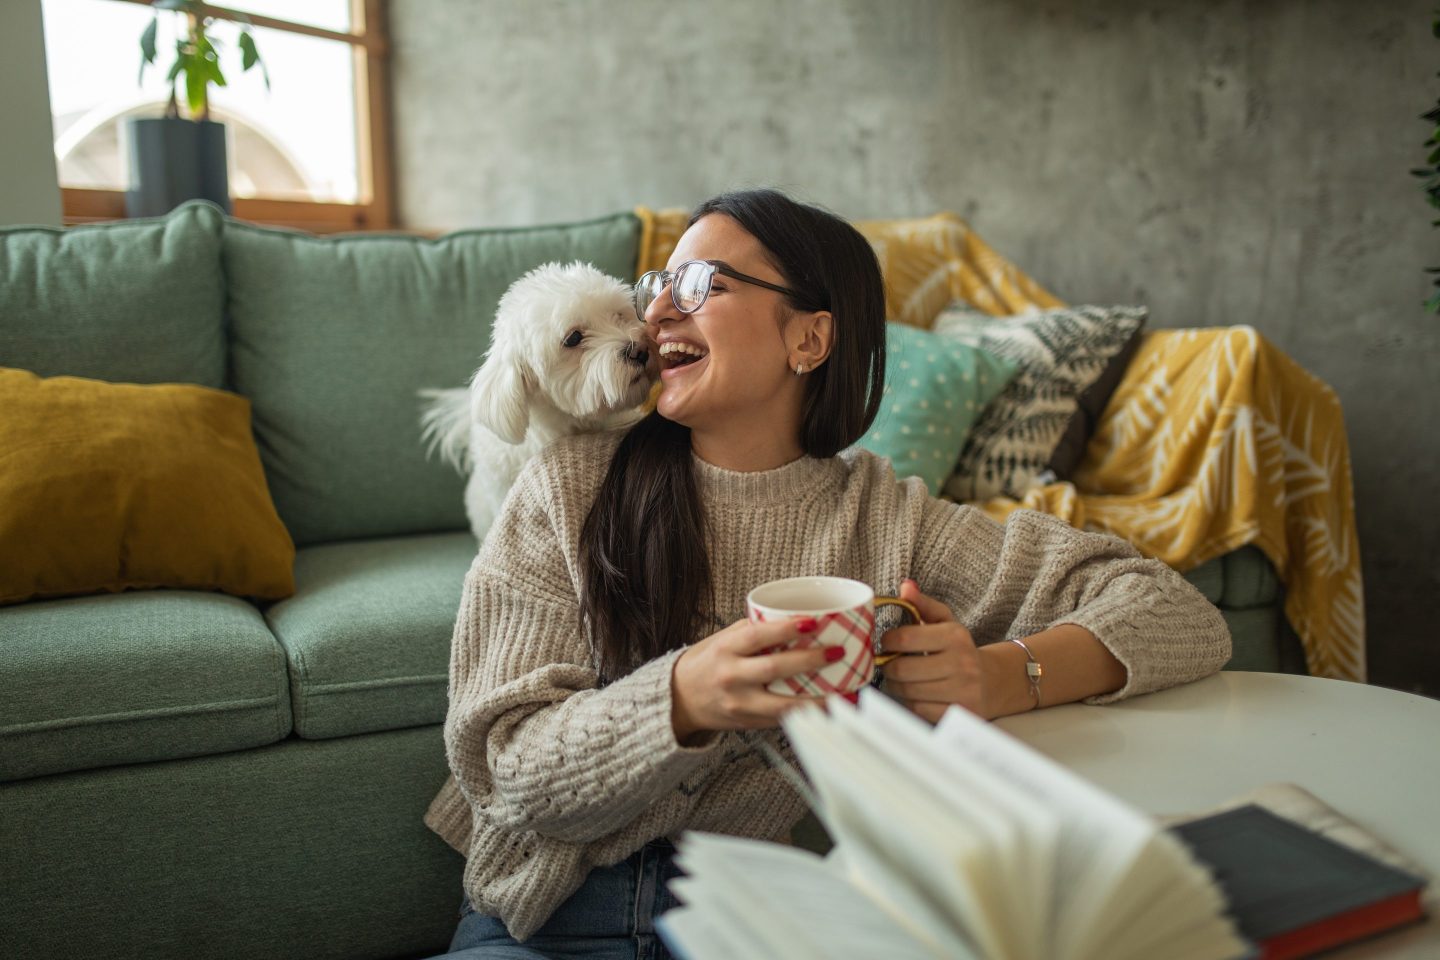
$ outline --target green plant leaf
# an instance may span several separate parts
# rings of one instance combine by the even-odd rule
[[[242,69],[247,71],[257,63],[260,59],[253,37],[248,31],[242,31],[239,36],[238,44],[242,53]]]
[[[261,57],[252,35],[247,31],[241,31],[238,42],[242,52],[242,70],[249,70],[252,66],[259,64],[266,89],[271,91],[271,83],[267,66]]]
[[[1425,301],[1424,306],[1427,311],[1431,312],[1440,313],[1440,293],[1437,293]]]
[[[158,16],[152,16],[152,19],[142,34],[140,42],[142,51],[142,56],[145,63],[153,63],[156,56],[156,38],[158,26]]]
[[[142,59],[137,76],[137,85],[142,85],[146,66],[154,63],[156,55],[156,48],[155,44],[158,21],[158,17],[152,17],[151,22],[141,36]]]
[[[1440,147],[1431,152],[1426,161],[1433,166],[1440,162]]]
[[[192,61],[185,70],[187,99],[193,119],[202,119],[208,112],[206,75],[203,63],[200,59],[192,57]]]

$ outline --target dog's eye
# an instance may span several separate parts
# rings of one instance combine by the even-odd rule
[[[579,330],[572,330],[566,337],[562,343],[565,348],[573,348],[579,345],[583,339],[583,333]]]

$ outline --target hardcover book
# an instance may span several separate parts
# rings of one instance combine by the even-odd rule
[[[1426,880],[1338,843],[1256,805],[1251,804],[1170,828],[1211,871],[1225,893],[1229,911],[1243,936],[1258,946],[1262,960],[1293,960],[1423,918],[1420,896]]]
[[[1415,917],[1422,880],[1369,859],[1295,825],[1303,840],[1244,809],[1206,817],[1175,833],[990,724],[955,707],[934,729],[875,690],[864,690],[857,708],[835,700],[827,710],[794,710],[783,723],[806,774],[783,768],[836,841],[827,857],[784,845],[697,833],[681,837],[678,862],[688,875],[671,882],[682,906],[661,917],[662,934],[677,952],[692,960],[744,957],[1005,960],[1204,960],[1296,957],[1314,950]],[[1316,877],[1316,858],[1328,865],[1330,881]]]

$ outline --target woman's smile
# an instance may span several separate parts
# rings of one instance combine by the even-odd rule
[[[678,339],[666,339],[661,342],[657,351],[659,359],[662,380],[669,380],[688,372],[691,368],[703,365],[709,354],[708,349],[692,342]]]

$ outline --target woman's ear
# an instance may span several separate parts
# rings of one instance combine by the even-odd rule
[[[523,440],[528,425],[530,384],[527,374],[519,368],[508,351],[491,352],[470,382],[470,405],[472,417],[507,443],[518,444]]]
[[[789,348],[790,369],[802,364],[805,370],[813,370],[827,359],[833,344],[833,317],[828,311],[797,315],[786,331]]]

